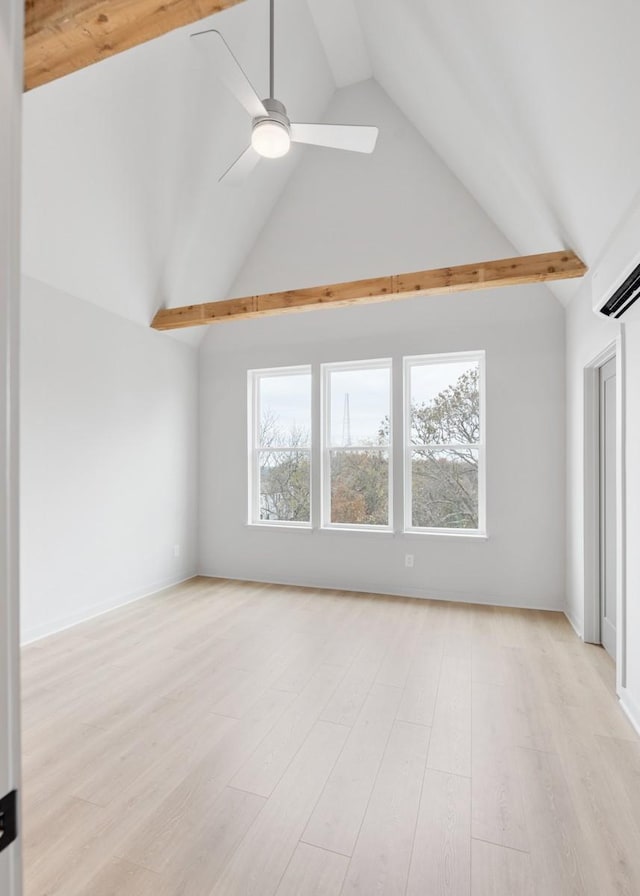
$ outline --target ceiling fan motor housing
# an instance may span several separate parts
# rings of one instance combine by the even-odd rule
[[[275,121],[283,125],[288,129],[291,125],[284,104],[277,100],[272,98],[267,98],[262,101],[264,106],[268,113],[268,116],[261,116],[254,119],[254,125],[262,121],[268,120]]]
[[[252,132],[252,144],[255,150],[261,155],[268,158],[276,158],[286,155],[290,148],[291,142],[291,128],[290,121],[287,115],[285,106],[280,102],[272,98],[268,98],[262,101],[268,115],[254,118]]]

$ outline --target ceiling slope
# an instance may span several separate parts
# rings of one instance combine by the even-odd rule
[[[23,271],[29,276],[137,322],[148,325],[158,308],[227,297],[229,288],[304,149],[257,170],[240,189],[217,183],[219,176],[248,143],[250,136],[246,113],[220,86],[201,51],[189,40],[190,28],[177,31],[28,93],[24,99]],[[295,120],[319,120],[336,87],[309,11],[299,0],[278,0],[276,88]],[[198,24],[198,28],[214,27],[220,29],[259,90],[268,93],[268,4],[262,0],[248,1]]]
[[[635,113],[640,64],[636,38],[640,25],[640,5],[629,0],[584,4],[583,0],[539,0],[535,3],[514,3],[510,0],[462,0],[453,4],[432,0],[396,0],[388,4],[373,0],[354,0],[374,77],[479,202],[519,252],[526,254],[562,247],[573,248],[592,266],[612,229],[635,198],[640,184],[640,119]],[[342,44],[342,37],[321,29],[329,59]],[[561,284],[552,288],[565,300],[574,287]]]
[[[148,324],[157,309],[225,299],[231,295],[294,288],[314,282],[340,281],[487,258],[574,248],[591,266],[618,219],[634,199],[640,183],[640,120],[635,116],[633,91],[640,72],[633,36],[640,25],[640,7],[629,0],[590,5],[588,17],[580,0],[515,5],[507,0],[464,0],[452,5],[430,0],[306,0],[277,0],[276,91],[297,120],[321,120],[336,85],[362,81],[371,71],[386,93],[366,81],[338,94],[324,120],[383,124],[382,144],[371,159],[300,147],[288,158],[259,167],[241,188],[218,184],[217,178],[249,141],[246,114],[224,91],[184,28],[27,94],[24,105],[24,271],[32,277],[136,321]],[[268,2],[248,0],[198,26],[220,28],[250,77],[266,94]],[[416,194],[428,205],[453,181],[450,196],[458,197],[461,182],[485,211],[482,238],[455,198],[441,207],[448,226],[435,231],[414,211]],[[287,222],[294,243],[301,231],[309,237],[294,257],[287,253],[278,200],[291,175],[305,203]],[[398,239],[389,215],[375,216],[378,195],[385,209],[410,210],[411,227]],[[433,156],[430,146],[445,164],[423,166],[418,191],[403,172],[422,153]],[[313,202],[342,208],[328,227],[317,221]],[[558,284],[553,290],[564,299],[572,288]],[[297,160],[304,160],[305,183],[295,170]]]
[[[229,296],[238,296],[298,289],[313,283],[341,282],[388,275],[399,270],[416,270],[464,264],[475,258],[498,258],[513,255],[513,247],[459,181],[373,79],[336,91],[326,117],[358,123],[376,122],[381,130],[375,154],[364,157],[317,148],[309,150],[292,176],[233,285]],[[528,306],[561,314],[558,303],[543,285],[513,287],[513,316],[526,315]],[[330,315],[314,315],[311,329],[319,334],[332,329],[339,334],[340,316],[350,309],[338,309]],[[266,331],[255,323],[247,326],[246,339],[260,339]],[[291,317],[277,318],[285,333],[287,329]],[[373,321],[377,305],[365,310]],[[243,325],[238,322],[226,324],[225,331]],[[215,339],[212,326],[206,340]],[[433,299],[407,299],[420,302]]]
[[[323,44],[337,87],[344,87],[372,77],[372,68],[360,21],[354,0],[307,0],[319,36]]]

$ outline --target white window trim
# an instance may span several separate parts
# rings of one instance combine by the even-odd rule
[[[482,350],[366,360],[309,364],[248,370],[248,465],[247,526],[263,529],[286,529],[304,532],[400,535],[432,536],[484,541],[489,537],[486,528],[486,352]],[[430,364],[476,360],[480,366],[480,417],[481,441],[474,445],[440,445],[433,448],[471,447],[479,451],[478,486],[479,528],[470,529],[415,527],[411,525],[412,505],[411,461],[413,448],[410,439],[410,398],[409,379],[411,366]],[[330,447],[330,371],[356,369],[388,369],[390,373],[389,407],[390,425],[389,445],[377,449],[389,453],[389,525],[330,523],[330,451],[335,450],[360,450],[373,446]],[[259,383],[262,377],[297,375],[311,375],[311,441],[309,447],[299,450],[308,452],[310,463],[310,522],[260,520],[259,466],[260,446],[256,445],[260,418]],[[403,485],[397,492],[403,503],[394,508],[394,487],[401,476]],[[398,388],[402,394],[400,419],[394,423],[394,411],[398,409]],[[394,519],[402,520],[403,528],[394,528]],[[268,449],[287,451],[292,449],[285,447]],[[396,376],[402,383],[394,385]]]
[[[486,351],[479,351],[411,356],[403,358],[403,450],[404,472],[403,478],[404,514],[404,534],[431,535],[442,535],[472,538],[487,538],[486,517]],[[411,420],[410,405],[411,399],[410,378],[411,368],[431,364],[438,365],[475,360],[479,364],[480,382],[480,441],[476,444],[466,444],[425,446],[436,449],[459,448],[468,447],[478,451],[478,529],[467,529],[436,527],[417,527],[412,525],[412,462],[413,450],[420,447],[411,444]]]
[[[393,455],[393,363],[392,358],[325,363],[320,365],[321,375],[321,428],[322,432],[321,451],[321,500],[320,529],[324,531],[394,533],[393,516],[393,490],[394,478]],[[338,371],[369,370],[384,369],[389,371],[389,444],[385,446],[332,446],[330,437],[331,427],[331,373]],[[344,523],[331,523],[331,469],[330,456],[332,451],[341,451],[358,450],[358,447],[388,453],[389,474],[388,510],[389,516],[388,525],[379,525]]]
[[[299,365],[299,366],[253,369],[247,371],[248,407],[248,492],[247,497],[248,525],[263,528],[286,528],[308,530],[312,530],[313,508],[313,453],[314,431],[313,408],[313,382],[312,365]],[[309,446],[298,450],[308,453],[310,468],[310,518],[309,522],[272,520],[264,520],[260,518],[260,476],[259,463],[260,453],[265,450],[258,443],[258,436],[260,429],[260,397],[259,384],[261,379],[292,375],[307,375],[311,376],[310,399],[311,432]],[[291,451],[291,448],[269,448],[270,451]]]

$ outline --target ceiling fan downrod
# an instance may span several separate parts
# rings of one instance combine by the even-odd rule
[[[275,15],[275,0],[270,0],[270,82],[270,99],[275,99]]]

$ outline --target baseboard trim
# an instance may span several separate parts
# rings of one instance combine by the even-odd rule
[[[306,587],[321,590],[344,591],[356,593],[378,594],[399,597],[409,597],[428,600],[474,604],[486,606],[499,606],[504,608],[538,610],[564,613],[564,606],[550,605],[516,604],[488,595],[473,593],[443,591],[424,588],[403,588],[377,583],[369,585],[347,585],[343,582],[315,582],[309,579],[278,579],[260,578],[259,580],[217,572],[201,572],[200,575],[204,577],[242,582],[248,582],[297,587]]]
[[[570,613],[565,609],[564,614],[574,631],[579,638],[584,641],[584,637],[578,625]]]
[[[21,635],[21,646],[26,646],[50,636],[59,633],[105,614],[133,603],[198,577],[198,573],[194,572],[187,575],[149,585],[120,598],[115,601],[103,602],[85,608],[81,611],[57,619],[45,625],[29,629]]]
[[[622,688],[619,697],[619,702],[623,711],[638,734],[640,735],[640,707],[638,704],[626,688]]]

